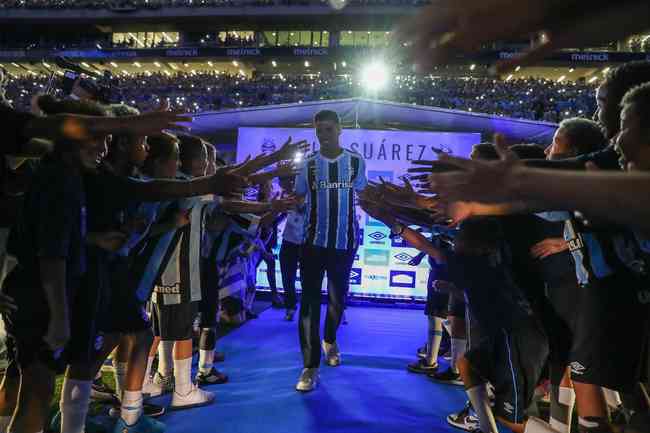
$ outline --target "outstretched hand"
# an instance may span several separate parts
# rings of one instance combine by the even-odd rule
[[[125,133],[135,136],[147,136],[160,134],[163,130],[178,131],[189,131],[189,127],[180,123],[191,123],[194,118],[181,111],[162,111],[158,110],[137,116],[133,116],[125,117],[123,127]]]
[[[461,171],[442,173],[434,173],[429,176],[430,187],[444,202],[461,201],[471,201],[497,203],[512,200],[513,174],[523,165],[512,151],[508,149],[502,137],[497,135],[495,146],[500,157],[500,161],[490,161],[470,160],[441,154],[440,161],[458,167]]]
[[[309,151],[310,147],[309,143],[305,139],[297,142],[292,142],[292,137],[289,137],[282,147],[278,150],[276,155],[278,160],[292,160],[297,156],[295,155],[299,153],[303,154]]]
[[[246,189],[249,185],[248,179],[244,175],[240,174],[242,171],[232,167],[225,166],[218,169],[212,177],[212,182],[214,186],[213,191],[214,194],[230,197],[240,197],[244,194]]]
[[[283,213],[297,208],[298,204],[298,199],[294,196],[288,196],[284,198],[276,198],[271,201],[271,208],[273,212],[279,213]]]

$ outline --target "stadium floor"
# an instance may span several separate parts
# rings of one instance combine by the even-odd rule
[[[435,384],[424,377],[407,371],[406,364],[415,359],[415,349],[422,344],[427,329],[422,311],[387,308],[370,308],[354,307],[347,310],[349,324],[341,326],[338,337],[344,363],[339,367],[321,367],[321,384],[313,393],[301,394],[293,390],[302,366],[296,322],[283,321],[284,311],[270,309],[220,340],[217,349],[226,353],[226,362],[217,366],[230,376],[230,383],[207,388],[216,392],[216,403],[211,406],[166,414],[161,420],[166,423],[168,433],[204,433],[208,432],[231,433],[298,433],[369,432],[378,433],[459,432],[446,424],[445,417],[452,411],[461,409],[466,399],[461,388]],[[156,400],[161,403],[168,403],[169,395]]]

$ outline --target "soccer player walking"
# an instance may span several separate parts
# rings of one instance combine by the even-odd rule
[[[300,310],[299,331],[304,367],[296,387],[298,391],[309,392],[317,386],[321,352],[320,329],[320,300],[323,278],[326,271],[328,280],[328,305],[324,339],[321,344],[329,366],[338,366],[341,361],[340,353],[336,340],[336,333],[341,321],[345,297],[349,288],[349,276],[358,244],[358,227],[355,211],[355,191],[361,191],[366,185],[365,162],[359,154],[341,147],[339,143],[341,131],[340,119],[336,112],[325,110],[316,114],[314,122],[320,149],[306,159],[297,177],[295,189],[296,195],[305,197],[306,211],[304,241],[300,266],[302,289],[302,300]]]

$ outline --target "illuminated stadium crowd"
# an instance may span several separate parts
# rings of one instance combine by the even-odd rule
[[[0,8],[61,9],[78,9],[82,8],[105,9],[149,8],[154,9],[164,7],[227,7],[250,6],[290,6],[327,5],[328,0],[6,0],[0,3]],[[353,0],[346,3],[351,5],[368,6],[376,5],[399,6],[429,4],[428,0]]]
[[[456,78],[406,75],[396,76],[389,83],[387,88],[373,95],[358,81],[350,76],[299,75],[287,76],[280,74],[255,78],[248,78],[242,75],[230,75],[211,73],[178,73],[168,75],[160,74],[121,76],[115,79],[111,94],[114,102],[124,102],[146,111],[159,104],[161,98],[169,98],[172,107],[187,110],[191,112],[214,111],[252,106],[293,103],[359,97],[375,97],[379,99],[405,103],[499,115],[517,118],[558,122],[565,118],[590,115],[595,109],[594,86],[586,82],[556,81],[535,78],[503,80],[476,78]],[[48,78],[27,76],[11,78],[7,88],[7,99],[20,109],[29,109],[31,97],[46,87]]]

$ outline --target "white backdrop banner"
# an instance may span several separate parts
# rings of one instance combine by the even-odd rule
[[[368,216],[358,208],[359,225],[362,231],[361,243],[350,277],[350,292],[361,295],[398,298],[425,298],[429,265],[425,258],[418,267],[407,264],[418,252],[404,243],[400,238],[390,240],[390,230],[380,222]],[[436,159],[436,150],[459,156],[469,157],[472,146],[480,142],[480,133],[457,133],[344,129],[341,138],[342,147],[356,151],[365,158],[368,180],[383,179],[401,184],[400,177],[406,174],[412,160],[424,159],[429,160]],[[294,141],[307,140],[315,151],[318,147],[314,130],[305,128],[263,128],[243,127],[238,129],[237,162],[243,161],[248,156],[278,150],[289,136]],[[266,265],[262,263],[258,269],[258,286],[267,287]],[[278,287],[282,287],[279,261],[276,265],[276,279]],[[298,280],[297,287],[301,288]]]

